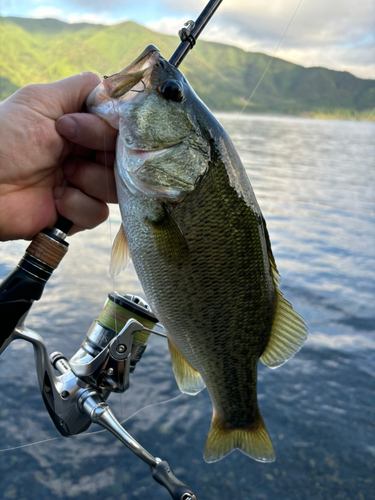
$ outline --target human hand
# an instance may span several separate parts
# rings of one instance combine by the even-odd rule
[[[94,73],[83,73],[49,84],[30,85],[21,89],[0,104],[0,240],[29,239],[46,227],[52,227],[60,214],[74,223],[69,235],[84,229],[92,228],[104,221],[108,215],[108,208],[105,202],[117,202],[113,171],[115,143],[117,131],[95,115],[80,113],[85,99],[100,81]]]

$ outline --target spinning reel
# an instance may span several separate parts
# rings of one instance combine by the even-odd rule
[[[26,340],[33,345],[40,391],[47,410],[55,426],[62,436],[69,437],[86,431],[93,422],[108,430],[151,468],[153,478],[167,489],[174,500],[198,500],[191,489],[176,478],[167,462],[153,456],[145,449],[123,428],[110,409],[107,400],[112,392],[121,393],[128,389],[130,376],[143,355],[150,333],[166,337],[164,330],[143,300],[136,296],[110,293],[102,311],[89,329],[79,349],[69,361],[61,352],[54,352],[49,356],[43,338],[37,333],[27,328],[24,323],[33,302],[41,297],[45,284],[67,251],[65,219],[60,219],[56,227],[38,234],[30,244],[18,265],[0,285],[0,313],[2,328],[0,335],[0,355],[11,342],[18,339]]]

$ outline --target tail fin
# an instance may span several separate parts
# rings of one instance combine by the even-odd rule
[[[238,449],[255,460],[262,462],[271,462],[275,461],[275,456],[272,444],[262,417],[260,411],[258,411],[258,418],[249,427],[237,429],[229,429],[227,425],[221,421],[215,410],[214,410],[210,429],[205,446],[204,458],[206,462],[213,462],[219,460],[236,449]]]

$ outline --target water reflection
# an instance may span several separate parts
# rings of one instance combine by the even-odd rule
[[[259,397],[261,409],[275,447],[277,461],[270,465],[255,463],[238,452],[212,466],[203,462],[202,455],[212,409],[206,391],[193,398],[184,395],[167,403],[146,408],[127,422],[127,429],[153,453],[170,461],[176,472],[205,499],[221,498],[301,500],[369,499],[374,489],[374,419],[373,389],[375,358],[374,322],[375,268],[375,167],[374,124],[289,118],[223,115],[218,117],[231,136],[245,165],[268,226],[285,296],[306,319],[310,332],[307,344],[298,355],[276,372],[259,367]],[[0,454],[1,486],[5,498],[77,498],[129,500],[155,498],[155,486],[146,467],[105,432],[91,436],[63,439]],[[108,274],[110,246],[120,223],[118,208],[112,206],[110,223],[70,239],[71,248],[48,285],[44,297],[33,308],[27,324],[43,334],[50,350],[61,350],[69,357],[76,351],[93,319],[97,316],[110,290],[144,295],[132,266],[113,283]],[[0,357],[0,449],[58,436],[43,406],[38,390],[31,347],[17,341]],[[144,406],[178,396],[179,392],[173,379],[166,342],[154,337],[131,381],[131,387],[125,395],[111,398],[114,410],[120,419],[125,419]],[[25,248],[25,242],[1,243],[0,276],[4,277],[19,260]],[[160,487],[156,498],[169,498]]]

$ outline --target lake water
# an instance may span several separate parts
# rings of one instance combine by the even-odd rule
[[[237,451],[219,462],[207,464],[201,458],[211,418],[211,404],[206,390],[195,397],[183,395],[169,402],[141,410],[126,422],[125,428],[154,455],[167,460],[179,478],[191,486],[201,500],[275,500],[369,500],[375,497],[375,313],[375,124],[276,117],[228,115],[218,115],[234,142],[246,168],[269,228],[274,253],[281,276],[281,288],[285,296],[305,318],[310,332],[308,340],[297,356],[275,371],[260,365],[258,382],[260,407],[274,445],[277,459],[273,464],[257,463]],[[17,340],[0,357],[0,490],[4,499],[28,500],[49,498],[106,500],[169,499],[169,494],[152,480],[147,466],[106,432],[66,439],[62,438],[17,449],[10,448],[59,437],[43,405],[38,389],[31,346]],[[121,219],[115,206],[109,222],[96,229],[70,238],[70,250],[48,285],[42,299],[32,309],[26,324],[43,335],[50,351],[59,349],[69,358],[77,350],[92,320],[97,317],[108,293],[113,290],[143,295],[132,266],[112,284],[108,274],[110,245]],[[112,395],[109,401],[119,419],[123,420],[149,404],[164,401],[179,395],[172,373],[166,342],[161,337],[150,338],[147,351],[131,379],[131,387],[124,395]],[[6,277],[23,254],[26,242],[0,243],[0,278]]]

